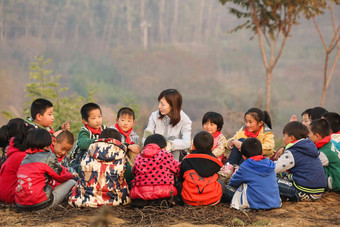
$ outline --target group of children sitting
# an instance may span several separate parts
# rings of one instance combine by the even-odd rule
[[[76,143],[70,129],[70,125],[66,121],[55,133],[51,127],[53,122],[53,104],[45,99],[36,99],[31,106],[31,118],[25,120],[17,118],[11,120],[0,129],[0,146],[4,148],[0,173],[0,201],[13,204],[18,208],[24,210],[34,210],[55,206],[65,200],[73,207],[95,207],[106,205],[113,206],[131,204],[135,206],[143,206],[167,200],[173,203],[185,203],[193,206],[210,205],[226,202],[236,209],[269,209],[281,207],[281,199],[292,201],[314,201],[320,199],[325,190],[340,191],[340,114],[328,112],[320,107],[307,110],[302,115],[302,123],[297,121],[295,115],[283,130],[284,147],[275,152],[274,134],[271,128],[271,121],[268,113],[257,108],[250,108],[244,115],[245,124],[233,137],[227,140],[221,132],[223,125],[223,118],[219,113],[209,112],[204,115],[202,121],[203,130],[195,134],[190,150],[183,160],[176,160],[173,155],[166,150],[167,140],[160,134],[149,135],[145,140],[142,148],[138,145],[139,137],[133,130],[135,115],[132,109],[125,107],[118,111],[116,124],[108,128],[102,124],[102,111],[96,103],[87,103],[80,109],[84,126],[80,129]]]

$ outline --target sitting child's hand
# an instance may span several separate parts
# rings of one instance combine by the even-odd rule
[[[294,115],[290,118],[290,122],[297,121],[298,121],[296,115]]]
[[[132,152],[136,154],[140,154],[141,150],[139,146],[136,144],[132,144],[128,146],[128,149]]]
[[[70,125],[68,121],[67,121],[63,123],[61,127],[61,130],[64,131],[70,131]]]
[[[237,140],[233,140],[232,142],[235,148],[236,147],[238,150],[242,150],[241,149],[242,142]]]

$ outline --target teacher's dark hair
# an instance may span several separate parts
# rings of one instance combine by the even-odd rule
[[[173,127],[178,124],[181,119],[180,114],[180,113],[182,106],[182,97],[178,90],[174,89],[166,89],[159,94],[158,101],[159,101],[163,98],[165,98],[166,102],[171,106],[171,110],[169,114],[168,115],[170,119],[170,123]],[[162,113],[159,113],[160,116],[158,117],[162,118],[165,116],[160,114]]]

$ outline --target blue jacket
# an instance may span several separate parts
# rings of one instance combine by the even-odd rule
[[[250,208],[255,209],[269,209],[281,207],[281,203],[280,196],[276,177],[275,168],[275,164],[269,159],[266,158],[261,160],[257,161],[250,159],[245,160],[230,180],[229,185],[236,187],[238,187],[243,183],[248,184],[247,197]]]
[[[312,141],[308,139],[304,139],[299,141],[295,143],[290,147],[285,149],[290,151],[293,155],[295,164],[294,167],[289,170],[289,173],[292,174],[292,178],[294,182],[295,187],[300,190],[312,193],[314,192],[310,189],[317,189],[326,188],[327,184],[326,176],[321,162],[319,158],[319,152],[315,145]]]

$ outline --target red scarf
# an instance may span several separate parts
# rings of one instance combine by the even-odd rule
[[[246,126],[245,129],[245,134],[248,138],[249,137],[257,138],[260,132],[263,127],[263,124],[256,133],[250,132],[248,130]]]
[[[266,157],[262,155],[256,155],[258,156],[253,156],[248,159],[251,159],[255,161],[259,161],[265,159]]]
[[[214,139],[215,138],[217,137],[222,133],[220,131],[217,131],[212,135]]]
[[[318,149],[319,149],[325,145],[326,144],[330,142],[331,138],[331,136],[327,136],[317,142],[315,144]]]
[[[100,126],[99,130],[94,129],[85,124],[84,125],[85,127],[90,130],[93,134],[100,135],[101,133],[101,128]]]
[[[117,122],[115,125],[115,126],[118,131],[126,137],[126,141],[125,142],[129,144],[135,144],[131,141],[130,136],[131,131],[132,133],[133,128],[132,128],[126,132],[123,131],[118,124]]]

